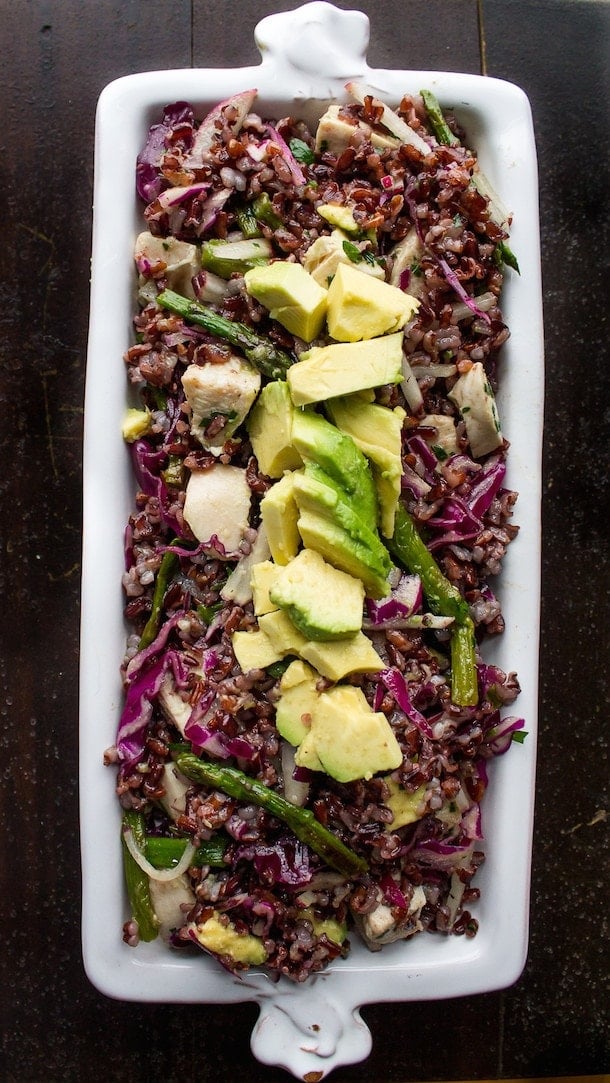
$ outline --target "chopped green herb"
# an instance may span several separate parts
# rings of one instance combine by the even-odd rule
[[[528,735],[528,731],[520,730],[522,731],[516,731],[511,735],[511,739],[514,743],[523,744],[525,740]]]
[[[439,461],[443,461],[448,457],[448,453],[442,446],[438,445],[431,445],[434,452],[436,456]]]
[[[290,149],[295,159],[302,164],[313,164],[315,157],[312,150],[304,141],[297,138],[292,138],[289,143]]]
[[[345,240],[342,247],[346,255],[347,255],[351,262],[356,263],[360,263],[363,259],[363,255],[359,248],[353,243],[347,240]]]

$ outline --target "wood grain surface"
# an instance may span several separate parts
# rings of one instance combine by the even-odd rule
[[[104,84],[125,73],[171,67],[240,65],[257,62],[252,29],[263,15],[295,4],[262,0],[0,0],[0,175],[3,213],[0,240],[0,812],[2,819],[0,997],[2,1083],[76,1083],[85,1080],[220,1083],[281,1083],[287,1073],[259,1065],[248,1051],[255,1007],[133,1005],[106,1000],[87,983],[81,964],[77,764],[82,412],[87,332],[95,105]],[[608,377],[608,179],[610,4],[586,0],[398,0],[357,4],[372,20],[369,60],[373,65],[487,72],[521,85],[532,101],[539,150],[547,364],[540,749],[532,896],[531,948],[524,976],[511,990],[459,1000],[368,1006],[362,1013],[374,1034],[369,1061],[333,1073],[337,1083],[369,1083],[597,1074],[609,1071],[608,1004],[607,724],[608,720],[608,462],[610,397]]]

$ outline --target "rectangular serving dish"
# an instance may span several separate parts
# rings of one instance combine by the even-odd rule
[[[497,588],[507,624],[500,641],[484,646],[485,659],[518,673],[522,691],[515,708],[526,720],[528,738],[490,766],[490,788],[483,804],[486,861],[476,878],[483,894],[474,911],[481,925],[475,939],[422,935],[371,954],[353,937],[351,955],[314,980],[319,1001],[321,987],[339,1015],[349,1013],[361,1036],[325,1055],[324,1070],[366,1056],[367,1041],[357,1016],[357,1006],[371,1001],[433,999],[485,992],[512,984],[523,970],[527,948],[536,740],[539,603],[541,452],[543,395],[543,354],[536,156],[529,103],[518,87],[491,79],[442,72],[374,70],[365,61],[369,22],[362,13],[339,11],[328,4],[314,3],[294,11],[268,17],[255,29],[263,63],[251,68],[165,71],[129,76],[110,84],[100,96],[96,124],[91,308],[85,408],[81,669],[80,774],[83,894],[83,958],[88,977],[107,996],[139,1001],[220,1002],[255,1000],[272,1006],[279,1003],[305,1032],[310,993],[251,973],[244,980],[226,974],[210,958],[178,955],[160,941],[130,949],[120,939],[126,913],[114,771],[102,765],[104,749],[113,744],[122,703],[119,669],[125,641],[120,582],[123,569],[123,531],[132,506],[134,485],[120,427],[128,396],[123,354],[132,341],[132,319],[136,308],[132,245],[142,221],[134,184],[135,161],[150,125],[156,122],[164,105],[181,99],[192,103],[198,117],[223,98],[249,87],[258,87],[256,111],[267,118],[294,114],[314,120],[331,100],[345,99],[344,83],[351,77],[363,81],[390,105],[426,86],[457,113],[488,177],[514,216],[511,246],[518,256],[521,274],[507,273],[502,305],[512,335],[502,351],[499,406],[503,429],[511,444],[507,485],[520,493],[514,517],[521,533],[510,547]],[[257,1057],[270,1063],[281,1063],[299,1075],[309,1062],[290,1060],[287,1037],[280,1039],[278,1025],[252,1041]],[[288,43],[295,34],[316,34],[327,46],[305,72],[291,57]],[[323,1056],[313,1045],[299,1056]],[[341,36],[328,31],[339,20]],[[341,40],[340,52],[328,40]]]

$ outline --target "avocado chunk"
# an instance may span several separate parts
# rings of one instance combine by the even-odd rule
[[[278,574],[280,567],[269,560],[264,560],[252,566],[250,581],[254,612],[258,616],[274,611],[279,607],[270,600],[269,592]]]
[[[286,612],[298,630],[309,640],[340,640],[356,633],[361,628],[364,597],[364,589],[361,581],[327,563],[317,551],[303,548],[292,561],[280,571],[270,589],[270,600]]]
[[[261,472],[271,478],[281,478],[285,471],[295,469],[302,465],[301,459],[291,442],[293,416],[295,412],[287,383],[283,381],[273,381],[264,386],[251,410],[247,423],[247,429]]]
[[[287,379],[292,400],[296,407],[324,401],[333,397],[387,384],[398,384],[402,378],[402,331],[375,339],[348,343],[337,342],[323,347],[314,347],[302,355],[300,360],[288,368]]]
[[[271,318],[278,321],[290,332],[306,342],[310,342],[320,334],[326,318],[327,292],[305,269],[301,264],[278,260],[265,266],[256,267],[246,272],[244,279],[247,291],[269,310]]]
[[[322,235],[313,242],[303,256],[303,265],[315,280],[326,289],[330,284],[339,264],[351,262],[349,254],[349,237],[347,233],[337,228],[328,235]],[[383,280],[385,276],[385,270],[380,262],[364,260],[359,265],[359,269],[363,274]]]
[[[319,215],[332,226],[338,227],[347,233],[358,233],[360,228],[354,217],[352,209],[343,204],[332,203],[318,204],[317,211]]]
[[[294,472],[294,490],[298,511],[297,528],[304,545],[315,550],[331,564],[350,575],[362,580],[367,594],[373,597],[383,597],[388,591],[387,580],[392,564],[388,553],[378,536],[340,495],[337,489],[318,467],[308,464],[304,472]]]
[[[276,564],[285,565],[296,556],[300,543],[300,539],[297,526],[298,510],[294,494],[294,473],[287,473],[269,489],[261,501],[260,511],[272,557]]]
[[[251,632],[241,631],[234,632],[232,638],[232,645],[235,656],[243,673],[258,669],[263,669],[281,659],[283,655],[278,652],[265,632],[259,629]]]
[[[233,923],[224,914],[222,919],[214,912],[205,922],[199,924],[191,923],[188,928],[202,947],[216,955],[223,956],[229,956],[233,962],[245,967],[252,965],[261,965],[265,962],[267,955],[262,939],[252,934],[239,932]]]
[[[346,498],[351,500],[355,510],[369,525],[377,522],[377,496],[374,481],[366,458],[350,435],[340,431],[341,426],[337,426],[311,410],[296,410],[293,417],[292,438],[293,445],[304,461],[317,463],[334,482],[344,491]]]
[[[294,660],[287,668],[280,682],[280,697],[276,705],[276,726],[280,735],[292,745],[298,746],[305,740],[310,729],[312,711],[319,694],[316,687],[319,676],[315,670],[301,660]]]
[[[146,409],[128,408],[124,415],[121,429],[123,438],[128,443],[132,443],[149,432],[152,424],[152,416],[149,410]]]
[[[374,403],[367,403],[358,396],[345,396],[327,401],[327,410],[336,426],[350,437],[371,463],[373,477],[379,498],[381,534],[385,537],[393,537],[395,514],[401,490],[402,464],[402,429],[405,413],[400,407],[393,409]]]
[[[323,918],[317,917],[313,908],[306,908],[302,913],[301,917],[308,920],[311,924],[314,932],[316,936],[320,936],[325,935],[328,939],[337,944],[342,944],[347,937],[348,933],[347,924],[331,917]]]
[[[393,819],[390,824],[386,825],[386,830],[392,832],[402,827],[415,822],[423,816],[426,809],[425,800],[426,787],[425,783],[413,792],[406,791],[400,784],[390,777],[385,779],[391,794],[384,804],[392,811]]]
[[[313,711],[309,739],[326,773],[341,783],[370,778],[379,771],[396,769],[402,762],[402,752],[385,714],[372,710],[361,689],[350,685],[340,685],[321,693]],[[295,761],[300,762],[298,749]]]
[[[308,640],[301,644],[299,651],[300,657],[308,662],[323,676],[332,681],[338,681],[353,673],[367,673],[378,672],[384,668],[384,663],[375,650],[369,638],[361,631],[351,638],[335,641],[324,642]]]
[[[323,772],[324,770],[315,749],[315,739],[310,730],[296,749],[295,756],[295,764],[299,767],[307,768],[312,771]]]
[[[418,309],[419,301],[395,286],[363,275],[355,265],[351,264],[339,264],[328,290],[328,309],[327,318],[329,333],[336,340],[342,342],[353,342],[370,339],[401,330]]]
[[[278,610],[262,615],[258,618],[259,627],[268,637],[280,657],[288,655],[300,655],[302,648],[307,644],[307,640],[298,630],[285,612]]]

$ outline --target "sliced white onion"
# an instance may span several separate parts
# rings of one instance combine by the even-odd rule
[[[183,854],[177,864],[169,869],[157,869],[148,861],[136,843],[131,828],[127,827],[123,831],[123,837],[128,851],[140,869],[153,880],[160,882],[169,882],[177,878],[189,868],[196,850],[195,846],[192,842],[187,843]]]
[[[418,412],[423,405],[423,397],[414,373],[407,358],[403,354],[402,365],[402,370],[403,378],[401,382],[401,388],[408,404],[414,413]]]
[[[479,193],[488,200],[490,216],[496,225],[508,232],[511,216],[508,210],[484,173],[477,169],[472,176],[472,183]]]
[[[394,135],[404,143],[414,146],[422,155],[427,156],[431,150],[429,146],[406,122],[380,100],[371,89],[355,81],[346,83],[346,89],[355,100],[364,106],[365,96],[371,96],[376,104],[382,105],[381,123]]]

